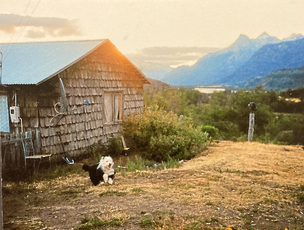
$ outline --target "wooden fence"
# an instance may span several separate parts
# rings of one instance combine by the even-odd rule
[[[3,178],[9,177],[12,173],[24,170],[25,168],[25,158],[24,151],[22,143],[21,138],[32,138],[34,143],[35,152],[39,153],[41,148],[40,135],[39,131],[28,131],[19,135],[1,132],[0,134],[1,136],[2,166]]]

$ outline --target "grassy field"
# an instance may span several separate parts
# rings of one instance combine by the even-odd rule
[[[97,187],[92,186],[87,174],[81,170],[82,162],[65,166],[65,173],[58,172],[59,177],[51,178],[42,174],[36,175],[35,180],[30,182],[3,182],[4,229],[139,229],[157,229],[161,230],[170,229],[196,230],[201,229],[263,229],[267,230],[280,229],[304,229],[304,150],[299,146],[288,146],[254,143],[238,143],[222,141],[218,144],[214,144],[193,159],[182,163],[179,168],[154,171],[145,171],[127,172],[122,169],[116,175],[114,184]],[[115,165],[124,165],[125,159],[115,159]]]

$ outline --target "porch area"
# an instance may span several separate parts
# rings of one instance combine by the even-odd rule
[[[28,167],[36,168],[40,166],[40,158],[34,157],[41,154],[41,141],[40,132],[37,130],[31,130],[23,133],[17,134],[13,134],[5,132],[0,132],[1,137],[0,141],[2,161],[2,172],[3,178],[11,177],[13,173],[19,172],[26,171]]]

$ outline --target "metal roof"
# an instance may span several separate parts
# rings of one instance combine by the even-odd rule
[[[80,41],[52,42],[21,43],[9,43],[11,44],[4,43],[0,44],[0,50],[3,54],[2,73],[2,84],[10,85],[21,84],[38,84],[52,77],[73,64],[90,53],[104,43],[107,39],[102,40]]]

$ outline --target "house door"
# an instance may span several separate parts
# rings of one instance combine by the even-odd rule
[[[9,123],[9,112],[7,100],[7,96],[5,95],[0,95],[0,132],[10,132]]]

